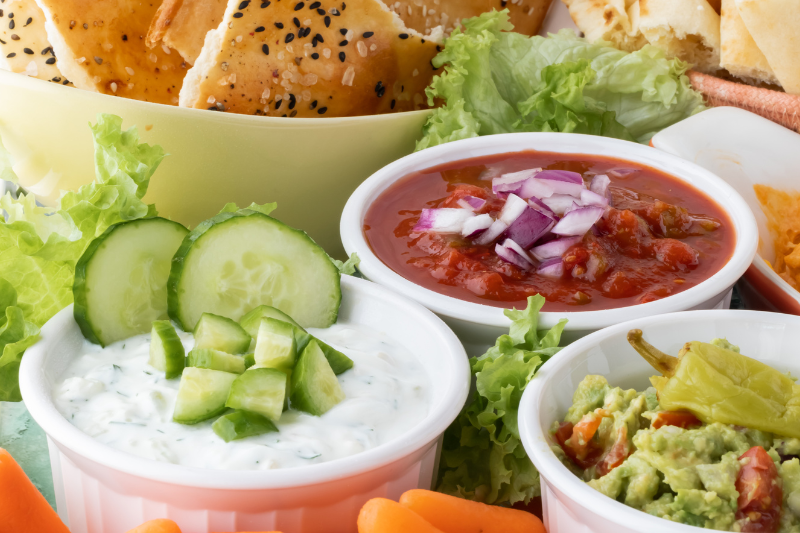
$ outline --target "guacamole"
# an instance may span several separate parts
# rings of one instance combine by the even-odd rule
[[[769,531],[785,533],[800,533],[800,439],[790,439],[748,428],[718,423],[703,423],[688,412],[664,412],[660,407],[655,389],[650,388],[642,392],[611,387],[603,376],[589,375],[581,382],[574,394],[573,403],[563,422],[554,424],[553,434],[558,445],[552,449],[564,464],[596,490],[631,507],[674,522],[723,531]]]

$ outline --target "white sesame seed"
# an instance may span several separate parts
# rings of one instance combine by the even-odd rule
[[[292,45],[287,45],[285,50],[291,54],[295,53],[294,52]]]
[[[534,11],[534,7],[530,7],[527,13],[528,16],[532,15]]]
[[[167,45],[163,44],[162,43],[161,47],[165,54],[169,55],[171,52],[171,51]]]
[[[176,96],[173,96],[171,99],[172,104],[178,104],[179,100],[180,99]]]
[[[408,6],[407,9],[409,15],[412,15],[412,10],[411,6]]]
[[[214,95],[210,95],[207,100],[207,103],[210,104],[215,104],[216,100],[216,99]]]
[[[223,71],[227,71],[228,67],[228,63],[226,62],[222,62],[221,65],[221,70]]]
[[[418,69],[414,69],[413,74],[412,72],[412,76],[417,77],[419,73]]]
[[[368,53],[368,50],[366,44],[362,41],[358,41],[356,47],[358,52],[361,57],[367,57]]]
[[[428,14],[430,15],[434,15],[436,14],[436,10],[434,9],[430,9],[429,11],[428,9]]]
[[[318,76],[316,74],[312,73],[307,73],[303,78],[301,82],[303,86],[311,86],[316,84],[318,80]]]
[[[110,85],[110,87],[113,93],[116,93],[117,89],[117,83],[113,82]]]
[[[235,41],[238,43],[242,41],[243,37],[240,35],[238,36],[236,36]]]
[[[104,51],[109,51],[113,49],[113,45],[109,43],[104,43],[101,45]]]
[[[269,88],[265,88],[261,96],[262,99],[267,99],[270,97],[271,91]]]
[[[29,76],[34,77],[38,76],[38,67],[35,61],[31,61],[26,67],[26,68],[24,73]]]
[[[345,39],[348,41],[350,41],[353,39],[354,35],[354,34],[353,30],[348,30],[345,35]]]
[[[288,92],[284,93],[283,98],[283,99],[288,100],[290,99],[290,95]]]
[[[284,60],[285,56],[284,52],[282,51],[277,54],[277,58],[280,60]]]
[[[232,29],[233,25],[233,24],[232,20],[228,25],[229,29]]]
[[[311,25],[312,21],[310,18],[309,19],[305,19],[303,22],[303,25],[307,27]]]
[[[98,76],[94,76],[93,78],[93,82],[97,84],[101,82],[101,78]]]
[[[324,48],[323,51],[323,56],[326,58],[330,58],[331,54],[331,52],[329,48]]]
[[[280,94],[276,94],[276,95],[275,99],[277,103],[278,102],[282,100],[283,98],[284,97]]]
[[[232,39],[230,42],[230,44],[232,47],[235,46],[235,39]]]
[[[283,79],[288,79],[292,78],[292,72],[288,71],[284,71],[281,75]]]
[[[165,71],[169,70],[170,66],[170,65],[165,63],[161,66],[161,70]]]
[[[342,85],[348,86],[352,86],[355,75],[355,69],[351,64],[347,69],[342,79]]]
[[[81,64],[85,62],[86,58],[85,57],[81,57],[76,59],[76,63]]]
[[[369,50],[375,52],[373,51],[377,50],[377,45],[375,44],[371,44]]]
[[[303,100],[306,101],[310,101],[311,99],[311,94],[309,90],[303,90],[301,94]]]
[[[134,88],[134,84],[132,83],[131,83],[127,84],[127,86],[128,90],[132,90]]]
[[[426,17],[427,17],[427,6],[423,5],[423,16]]]
[[[149,60],[154,63],[157,62],[158,58],[156,54],[152,53],[149,56]]]
[[[125,67],[125,69],[128,75],[133,76],[135,73],[134,69],[133,69],[130,67]]]

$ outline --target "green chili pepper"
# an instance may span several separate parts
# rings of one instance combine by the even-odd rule
[[[677,358],[663,353],[645,341],[640,330],[631,330],[628,334],[628,341],[641,356],[663,375],[651,377],[650,381],[657,390],[659,402],[662,408],[668,410],[689,410],[705,423],[717,422],[742,426],[789,437],[800,438],[800,386],[786,375],[763,363],[722,347],[696,341],[685,344]]]

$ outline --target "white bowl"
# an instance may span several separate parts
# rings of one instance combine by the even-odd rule
[[[370,497],[398,498],[406,489],[431,487],[437,461],[440,436],[458,414],[466,400],[469,388],[470,373],[463,347],[446,325],[423,307],[370,282],[343,275],[343,298],[338,322],[358,324],[381,331],[417,355],[431,382],[431,404],[426,418],[399,439],[347,458],[307,467],[269,471],[226,471],[191,468],[140,458],[99,443],[66,420],[53,404],[52,387],[72,359],[78,355],[84,340],[72,316],[72,307],[63,310],[43,327],[41,340],[27,351],[20,369],[20,387],[28,410],[48,436],[58,511],[73,533],[105,533],[126,531],[151,518],[171,518],[186,532],[283,530],[290,533],[355,532],[358,510]]]
[[[364,218],[370,205],[385,190],[397,180],[413,172],[462,159],[534,149],[541,151],[571,154],[601,155],[643,164],[668,173],[700,190],[716,201],[733,222],[736,235],[735,247],[731,258],[723,268],[702,283],[675,295],[645,304],[608,310],[540,313],[540,325],[545,328],[553,327],[560,318],[569,318],[563,338],[568,342],[597,330],[635,318],[693,309],[710,309],[723,304],[733,285],[746,270],[755,255],[758,239],[756,222],[748,205],[734,189],[717,176],[695,164],[653,148],[629,142],[596,136],[556,133],[525,133],[488,136],[453,142],[414,153],[390,164],[374,174],[359,186],[347,202],[342,216],[340,228],[343,243],[348,253],[357,252],[361,259],[360,269],[367,278],[414,299],[438,314],[457,333],[471,355],[479,355],[502,334],[507,333],[510,322],[500,308],[465,301],[439,294],[405,279],[386,265],[376,256],[367,242],[363,229]]]
[[[520,435],[525,450],[541,474],[543,508],[545,525],[549,533],[694,533],[701,529],[671,522],[628,507],[594,490],[573,474],[557,459],[549,447],[553,444],[549,431],[554,421],[561,421],[572,403],[572,396],[580,381],[588,374],[604,375],[612,386],[642,390],[650,386],[648,377],[658,373],[635,352],[625,338],[630,329],[642,329],[646,340],[666,353],[677,354],[685,342],[696,340],[706,342],[718,337],[727,339],[741,348],[741,353],[764,362],[782,371],[800,372],[800,361],[796,356],[796,348],[800,340],[800,317],[756,311],[707,310],[676,313],[634,320],[596,332],[566,347],[543,366],[525,390],[520,403],[519,416]]]

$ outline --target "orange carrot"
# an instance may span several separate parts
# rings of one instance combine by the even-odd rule
[[[21,468],[6,450],[0,448],[0,533],[69,533],[69,531],[44,497],[32,483]]]
[[[427,522],[419,515],[394,501],[382,498],[375,498],[368,501],[362,508],[358,517],[358,533],[442,533],[441,531]]]
[[[126,532],[128,533],[181,533],[179,526],[174,521],[167,519],[155,519],[146,522],[139,526]]]
[[[405,492],[400,499],[400,504],[413,511],[444,533],[546,533],[542,522],[534,515],[528,512],[471,501],[427,490],[416,489]]]

